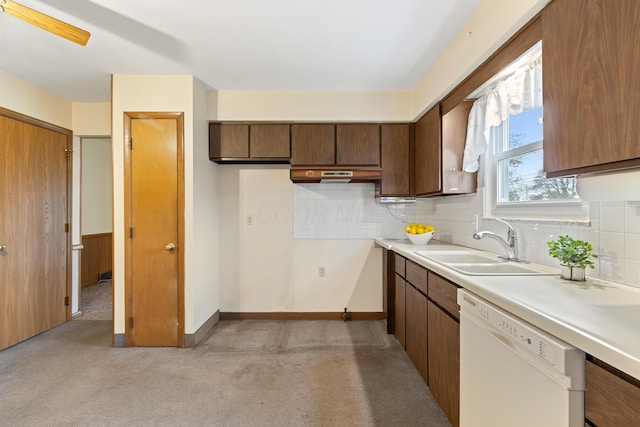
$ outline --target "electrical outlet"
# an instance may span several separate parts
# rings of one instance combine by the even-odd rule
[[[246,225],[251,226],[255,223],[254,222],[253,215],[247,215],[246,218]]]
[[[319,266],[318,273],[319,277],[326,277],[326,267],[324,266]]]

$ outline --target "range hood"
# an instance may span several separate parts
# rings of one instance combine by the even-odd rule
[[[291,168],[290,173],[290,179],[295,183],[324,183],[328,182],[335,183],[346,183],[351,182],[355,183],[372,182],[380,182],[382,175],[382,169],[378,167],[368,167],[358,166],[352,167],[348,166],[336,167],[327,167],[316,166],[306,167],[296,166]]]

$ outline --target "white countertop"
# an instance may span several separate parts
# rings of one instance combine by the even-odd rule
[[[640,380],[640,289],[590,278],[585,283],[560,279],[559,274],[552,276],[473,276],[463,274],[416,254],[417,251],[477,251],[466,247],[434,241],[424,246],[413,245],[407,240],[395,240],[375,239],[376,244],[399,254],[450,280],[554,336],[578,348]]]

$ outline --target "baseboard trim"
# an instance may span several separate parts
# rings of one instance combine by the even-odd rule
[[[343,320],[343,312],[222,312],[220,315],[220,320]],[[386,317],[383,312],[349,312],[349,320],[382,320]]]
[[[195,333],[191,334],[185,334],[184,339],[184,347],[189,348],[196,347],[209,333],[214,326],[219,322],[221,318],[221,314],[218,309],[210,318],[206,320],[203,324]]]
[[[120,348],[124,348],[125,346],[125,334],[123,333],[119,334],[114,334],[113,337],[113,341],[114,347]]]

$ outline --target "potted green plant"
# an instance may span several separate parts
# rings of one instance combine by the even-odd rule
[[[594,263],[591,259],[599,257],[593,253],[593,248],[590,243],[582,240],[576,240],[569,236],[560,235],[557,240],[553,240],[546,242],[549,249],[549,254],[560,261],[561,265],[561,278],[569,280],[578,280],[582,281],[586,280],[585,273],[586,268],[594,268]]]

